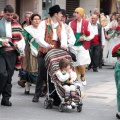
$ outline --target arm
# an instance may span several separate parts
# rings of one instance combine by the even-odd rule
[[[62,24],[61,37],[61,47],[66,47],[67,48],[68,47],[67,42],[67,37],[64,25],[63,26],[63,22]]]
[[[89,21],[88,28],[89,33],[90,31],[90,36],[86,36],[88,37],[84,36],[84,40],[89,41],[93,39],[94,38],[94,34],[93,29],[90,22]]]
[[[68,73],[67,73],[64,75],[62,74],[60,70],[59,69],[56,73],[57,78],[62,82],[64,82],[70,78],[68,77],[70,77]]]
[[[44,37],[45,39],[45,34],[46,26],[45,21],[42,21],[39,26],[38,30],[39,34],[40,35],[35,38],[37,39],[35,39],[38,44],[42,47],[46,48],[50,45],[46,42],[45,43]]]
[[[102,33],[101,40],[103,47],[105,44],[105,36],[103,27],[102,26],[101,33]]]
[[[75,36],[71,27],[69,25],[68,27],[69,31],[68,36],[68,46],[74,45],[76,40]]]
[[[71,69],[70,78],[72,81],[75,81],[77,78],[76,72],[75,72],[72,70]]]

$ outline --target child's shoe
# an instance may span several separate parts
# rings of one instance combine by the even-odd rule
[[[73,107],[76,107],[76,103],[72,101],[71,104]]]
[[[87,85],[86,84],[86,80],[82,81],[83,86]]]
[[[72,106],[71,105],[67,105],[67,109],[72,109]]]

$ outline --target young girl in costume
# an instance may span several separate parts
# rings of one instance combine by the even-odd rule
[[[72,83],[76,80],[77,76],[76,73],[71,69],[71,65],[69,60],[65,58],[64,58],[60,60],[59,64],[59,68],[60,68],[56,73],[57,78],[61,81],[62,84],[64,89],[65,89],[65,102],[67,103],[67,107],[68,109],[72,109],[72,106],[76,106],[75,101],[74,103],[75,93],[75,89],[76,89],[74,84]],[[71,105],[70,102],[70,96],[72,99]]]

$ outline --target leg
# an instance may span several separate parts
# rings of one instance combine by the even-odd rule
[[[0,71],[0,95],[1,95],[3,91],[3,87],[4,88],[7,81],[8,74],[6,68],[6,64],[5,60],[3,56],[0,56],[0,66],[1,64]]]
[[[79,66],[79,73],[81,74],[80,78],[82,82],[83,85],[86,85],[86,81],[84,76],[85,74],[85,67],[86,69],[85,65],[81,65],[83,66]]]
[[[38,102],[39,100],[39,96],[42,94],[43,90],[43,84],[44,82],[47,78],[47,71],[45,66],[45,62],[43,56],[40,56],[38,59],[38,76],[36,84],[35,93],[34,97],[32,101],[34,102]]]
[[[5,52],[4,56],[6,63],[6,67],[8,74],[7,81],[4,88],[2,95],[3,95],[3,100],[9,100],[9,99],[11,96],[11,92],[12,84],[11,84],[13,73],[14,75],[14,69],[17,58],[17,54],[16,51],[7,51],[9,52]]]
[[[95,45],[94,48],[95,46],[94,50],[93,63],[93,70],[94,72],[98,72],[97,68],[99,65],[100,53],[101,49],[101,45]]]
[[[25,87],[25,94],[28,95],[30,91],[30,82],[26,82]]]
[[[76,92],[76,90],[75,85],[70,85],[70,89],[71,93],[70,91],[72,99],[71,105],[73,106],[76,106],[75,101],[74,103]]]

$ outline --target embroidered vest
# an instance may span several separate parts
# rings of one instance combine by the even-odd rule
[[[88,27],[89,21],[84,19],[82,19],[81,32],[82,35],[83,31],[88,29]],[[77,29],[77,20],[73,20],[71,23],[71,28],[73,29],[74,35],[76,35]],[[83,46],[86,50],[90,48],[90,41],[83,40],[85,41],[81,41]]]
[[[59,48],[60,47],[61,33],[62,27],[62,23],[60,22],[57,23],[59,24],[58,27],[56,29],[57,34],[58,38],[58,41],[56,41],[52,40],[53,36],[53,31],[51,25],[51,21],[52,20],[48,19],[46,21],[45,19],[46,28],[45,32],[45,36],[44,40],[48,43],[54,45],[54,48]],[[39,51],[43,53],[49,52],[47,51],[49,50],[42,47],[39,47]]]

